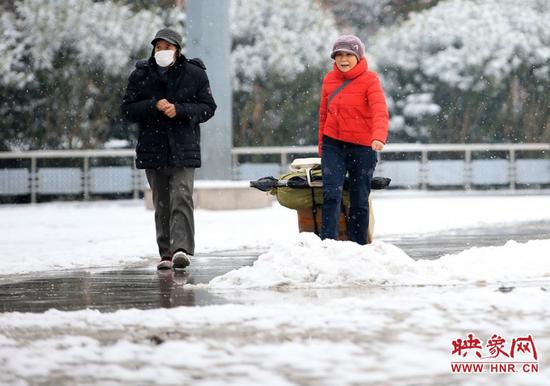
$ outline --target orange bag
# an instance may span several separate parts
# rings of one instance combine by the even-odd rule
[[[321,229],[322,219],[322,208],[317,206],[315,219],[314,217],[312,208],[296,209],[298,216],[298,222],[299,232],[312,232],[318,235]],[[369,223],[367,235],[367,242],[372,244],[374,227],[374,219],[371,200],[369,196]],[[347,229],[345,215],[342,211],[339,218],[339,225],[338,240],[347,240]],[[345,206],[345,212],[348,212],[349,208]]]

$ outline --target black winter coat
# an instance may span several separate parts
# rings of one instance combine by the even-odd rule
[[[121,107],[123,115],[130,121],[138,123],[139,130],[138,143],[136,149],[136,168],[141,169],[157,169],[165,167],[201,167],[200,140],[200,123],[205,122],[213,116],[217,106],[214,101],[204,66],[199,59],[188,60],[182,54],[162,77],[153,56],[148,60],[137,61],[135,70],[131,73]],[[156,103],[163,98],[176,106],[176,117],[170,118],[156,108]]]

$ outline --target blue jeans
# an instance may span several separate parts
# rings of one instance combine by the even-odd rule
[[[348,239],[362,245],[367,244],[367,235],[369,220],[369,209],[368,200],[370,192],[370,186],[377,160],[376,152],[370,147],[344,142],[326,136],[323,138],[322,153],[323,197],[321,239],[338,239],[338,221],[341,210],[343,189],[346,173],[349,173],[350,208],[346,220]]]

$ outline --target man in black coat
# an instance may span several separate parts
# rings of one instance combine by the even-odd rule
[[[147,178],[152,191],[155,214],[157,240],[161,260],[157,269],[184,268],[190,264],[190,258],[194,253],[194,232],[193,199],[194,169],[201,166],[200,141],[200,123],[205,122],[213,116],[216,109],[204,64],[198,59],[189,60],[181,53],[182,39],[178,33],[169,28],[159,30],[151,43],[154,47],[150,59],[137,62],[135,70],[131,73],[121,107],[123,115],[129,120],[138,123],[139,133],[136,151],[136,168],[145,169]]]

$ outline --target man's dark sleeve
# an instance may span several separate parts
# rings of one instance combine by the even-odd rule
[[[139,77],[136,72],[142,70],[137,69],[132,72],[129,78],[128,83],[121,107],[122,116],[132,122],[139,122],[144,120],[149,116],[157,111],[156,106],[157,101],[153,98],[147,99],[140,98],[140,94],[138,85]]]
[[[200,85],[196,97],[196,102],[188,103],[190,102],[182,103],[175,103],[176,111],[176,119],[187,119],[193,120],[199,123],[205,122],[213,116],[217,106],[213,98],[208,78],[205,72],[203,72],[200,81]]]

